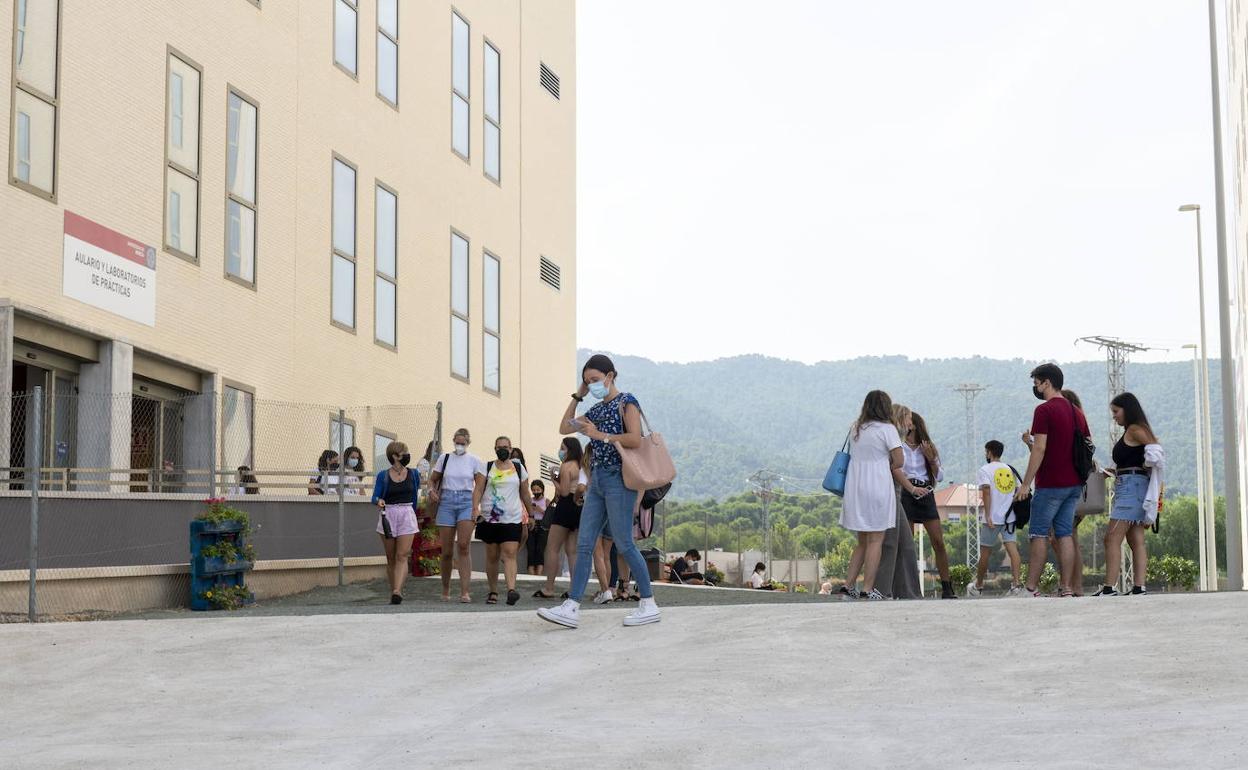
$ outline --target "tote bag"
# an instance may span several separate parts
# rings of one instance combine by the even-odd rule
[[[850,442],[850,434],[847,434],[841,450],[837,452],[825,475],[822,485],[825,490],[837,496],[843,496],[845,492],[847,474],[851,457],[849,452]]]
[[[640,492],[658,491],[676,478],[676,470],[662,435],[652,430],[644,413],[639,407],[643,427],[641,443],[637,448],[628,448],[616,443],[622,462],[621,470],[624,483],[628,489]],[[620,417],[623,424],[623,404],[620,404]],[[657,504],[658,500],[652,500]]]

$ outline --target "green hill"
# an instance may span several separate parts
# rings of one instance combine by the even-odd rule
[[[611,354],[620,372],[619,387],[637,394],[653,426],[665,436],[680,474],[671,494],[677,499],[723,498],[744,491],[748,475],[762,468],[818,484],[868,391],[878,387],[924,416],[944,459],[946,481],[966,480],[970,463],[963,397],[953,390],[958,383],[975,382],[988,388],[977,398],[976,448],[992,437],[1005,442],[1008,460],[1018,466],[1026,457],[1019,436],[1028,427],[1035,404],[1028,375],[1035,362],[981,358],[914,360],[903,357],[872,357],[810,365],[755,355],[686,364],[658,363],[643,358]],[[1167,486],[1171,493],[1195,494],[1195,425],[1191,363],[1128,364],[1127,385],[1141,400],[1168,454]],[[1105,363],[1082,362],[1063,365],[1067,386],[1082,395],[1101,462],[1107,462],[1109,418]],[[1221,485],[1220,395],[1217,390],[1217,361],[1211,361],[1215,483]],[[591,354],[581,350],[581,364]]]

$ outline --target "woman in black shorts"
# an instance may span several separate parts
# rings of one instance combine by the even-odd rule
[[[486,604],[497,604],[498,598],[497,586],[499,561],[501,556],[507,587],[507,605],[513,605],[521,598],[516,590],[517,557],[524,526],[529,520],[529,511],[532,506],[526,468],[520,462],[511,460],[512,449],[510,439],[500,436],[495,443],[496,460],[487,464],[485,476],[478,478],[474,492],[473,509],[478,512],[476,537],[486,544],[486,575],[489,588]]]
[[[575,568],[577,541],[576,534],[580,525],[581,509],[588,480],[584,470],[584,450],[577,437],[569,436],[563,439],[559,453],[561,465],[557,481],[553,513],[547,517],[550,523],[545,555],[546,573],[546,585],[533,594],[535,598],[554,599],[555,579],[559,573],[559,559],[561,551],[566,553],[570,570]]]
[[[903,442],[903,467],[906,476],[912,485],[921,489],[933,490],[935,485],[941,478],[940,456],[929,434],[924,420],[919,413],[912,412],[909,428]],[[920,525],[924,527],[930,539],[941,583],[943,599],[957,598],[950,579],[948,554],[943,539],[943,530],[934,495],[929,493],[919,498],[903,492],[900,499],[908,520],[913,525]]]

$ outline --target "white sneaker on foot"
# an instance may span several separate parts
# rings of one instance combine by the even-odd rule
[[[865,596],[868,601],[883,601],[887,599],[883,594],[876,589],[872,589],[870,593]]]
[[[1023,596],[1024,589],[1020,586],[1012,586],[1007,593],[1007,597],[1019,597]]]
[[[660,611],[653,597],[649,598],[641,598],[637,609],[624,618],[623,623],[626,626],[636,626],[659,622],[661,619]]]
[[[569,628],[576,629],[579,625],[579,610],[580,604],[573,600],[567,599],[560,606],[553,608],[540,608],[537,612],[540,618],[549,622]]]
[[[981,596],[982,590],[972,582],[968,584],[965,593],[968,598],[975,598]]]
[[[606,589],[608,590],[598,592],[592,600],[594,604],[606,604],[614,601],[614,596],[611,589]]]

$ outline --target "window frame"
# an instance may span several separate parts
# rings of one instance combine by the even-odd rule
[[[452,226],[448,241],[450,262],[448,304],[451,320],[449,324],[449,370],[452,378],[466,384],[471,382],[471,353],[470,349],[471,331],[471,238]],[[465,275],[466,282],[465,293],[468,304],[467,313],[462,315],[456,311],[454,306],[455,290],[455,269],[454,265],[455,255],[453,240],[457,236],[466,242],[467,257]],[[455,350],[455,325],[453,321],[457,318],[465,322],[468,328],[466,343],[469,349],[465,351],[467,373],[461,375],[454,370]]]
[[[373,240],[374,254],[374,343],[395,353],[398,349],[398,306],[399,224],[400,220],[399,209],[399,194],[394,188],[379,179],[375,179],[374,196],[374,236]],[[380,206],[376,205],[377,190],[385,191],[394,197],[395,202],[394,231],[394,275],[387,275],[380,270],[377,252],[379,216]],[[388,343],[378,338],[377,321],[377,312],[378,300],[376,282],[379,279],[389,282],[394,288],[395,298],[393,310],[394,314],[394,343]]]
[[[401,64],[401,57],[399,35],[399,28],[401,24],[401,3],[395,0],[395,33],[392,37],[381,25],[380,2],[377,3],[376,21],[378,39],[376,40],[375,51],[376,95],[384,103],[397,111],[399,107]],[[381,83],[381,64],[380,59],[382,35],[395,46],[395,94],[396,100],[392,101],[381,93],[380,87]]]
[[[482,322],[482,390],[494,396],[501,396],[502,353],[501,336],[502,259],[488,249],[482,249],[482,295],[483,299]],[[488,388],[488,379],[485,341],[487,337],[493,337],[496,341],[498,353],[498,389]],[[490,298],[487,293],[486,268],[488,260],[493,260],[497,267],[497,277],[495,283],[495,314],[498,323],[493,330],[488,325]]]
[[[501,187],[502,155],[502,140],[501,121],[502,103],[503,99],[501,51],[488,37],[483,37],[483,102],[483,131],[482,135],[483,147],[483,175],[492,182]],[[498,62],[498,70],[496,75],[498,94],[498,115],[494,118],[490,117],[488,108],[489,102],[488,90],[484,83],[488,72],[488,59],[485,48],[492,49]],[[490,176],[488,169],[488,149],[485,144],[488,136],[488,125],[492,125],[498,133],[498,177]]]
[[[222,390],[222,398],[218,418],[220,425],[220,444],[219,451],[214,453],[218,458],[218,467],[222,470],[235,470],[226,464],[225,453],[226,449],[225,432],[225,389],[238,391],[249,395],[251,399],[251,414],[248,452],[251,458],[250,468],[255,471],[255,440],[256,436],[255,425],[257,398],[256,400],[256,388],[227,378],[222,378],[221,382]]]
[[[376,446],[376,439],[380,437],[388,439],[387,444],[398,440],[398,434],[378,427],[373,427],[372,431],[374,440],[373,448],[374,452],[373,461],[377,463],[377,455],[375,454]],[[378,465],[374,469],[374,474],[389,467],[389,465]]]
[[[7,172],[9,184],[52,203],[57,203],[59,190],[59,155],[62,60],[63,0],[56,0],[55,48],[54,57],[56,72],[54,86],[56,94],[50,95],[30,85],[20,82],[18,75],[17,49],[18,29],[18,2],[13,3],[13,20],[11,36],[11,49],[9,161]],[[18,178],[16,172],[16,158],[17,94],[19,90],[29,96],[46,103],[53,109],[53,120],[51,192]],[[27,28],[22,27],[24,49]],[[29,138],[31,120],[29,115],[27,134]]]
[[[451,139],[450,146],[453,154],[471,166],[471,49],[472,25],[466,16],[456,7],[452,5],[451,44],[451,106],[450,117]],[[467,40],[465,54],[467,58],[467,71],[466,76],[468,93],[461,95],[455,86],[455,20],[457,16],[467,28]],[[466,123],[467,135],[466,139],[467,153],[460,153],[455,146],[455,102],[457,98],[462,99],[467,106],[468,113]]]
[[[357,335],[358,321],[358,303],[356,294],[358,289],[358,259],[356,254],[347,254],[338,250],[334,243],[334,225],[336,210],[336,197],[334,187],[334,163],[340,162],[353,170],[353,238],[352,251],[358,253],[359,170],[356,165],[337,152],[333,150],[331,164],[331,211],[329,232],[330,244],[330,268],[329,317],[332,326]],[[339,257],[346,259],[353,264],[352,302],[352,326],[347,326],[334,318],[333,306],[334,292],[333,280],[334,260]]]
[[[199,266],[200,236],[200,223],[202,206],[203,88],[203,69],[201,65],[172,46],[166,46],[166,62],[164,128],[164,163],[162,171],[162,251]],[[197,137],[196,164],[200,171],[193,173],[171,159],[169,154],[170,138],[169,105],[173,58],[177,58],[182,64],[197,71],[199,78],[196,133]],[[196,192],[196,203],[194,216],[195,236],[195,256],[170,243],[169,232],[169,174],[171,170],[194,180]],[[185,116],[183,122],[185,128]]]
[[[335,67],[355,81],[359,82],[359,74],[360,55],[359,46],[360,13],[359,0],[332,0],[334,8],[332,28],[331,59]],[[337,6],[341,1],[355,13],[355,40],[354,71],[346,68],[338,59],[336,46],[338,29],[338,21]]]
[[[259,216],[260,190],[259,155],[260,144],[259,105],[257,101],[227,82],[226,91],[226,129],[224,227],[223,254],[223,273],[225,278],[247,288],[256,290],[258,282],[259,242],[260,223]],[[228,183],[229,153],[229,107],[231,95],[252,106],[256,111],[255,130],[254,174],[255,180],[254,202],[249,203],[230,192]],[[250,282],[229,272],[228,261],[229,237],[229,208],[231,201],[251,210],[253,214],[252,280]]]

